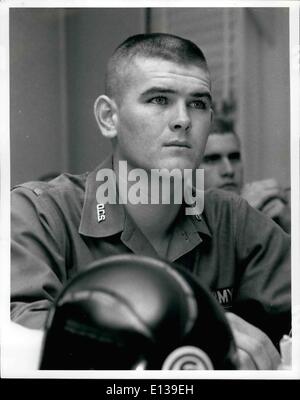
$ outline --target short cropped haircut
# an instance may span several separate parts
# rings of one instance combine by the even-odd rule
[[[233,119],[229,118],[218,117],[214,117],[212,123],[210,133],[213,134],[223,134],[232,133],[236,135]]]
[[[241,148],[241,141],[239,135],[236,133],[234,120],[231,118],[217,116],[213,118],[213,119],[210,131],[210,135],[215,134],[224,135],[229,134],[233,134],[236,138],[239,145]]]
[[[204,55],[200,48],[191,41],[174,35],[162,33],[152,33],[150,34],[140,34],[132,36],[127,39],[115,50],[108,63],[106,73],[106,81],[105,92],[107,96],[116,98],[121,95],[120,90],[122,83],[122,74],[130,64],[135,57],[158,58],[184,65],[195,65],[208,71],[207,63]]]

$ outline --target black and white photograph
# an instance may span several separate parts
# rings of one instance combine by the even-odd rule
[[[196,395],[193,386],[181,385],[181,379],[300,379],[299,162],[299,1],[179,2],[74,2],[8,2],[0,3],[0,61],[2,90],[1,133],[1,373],[3,378],[112,378],[104,393],[108,395]],[[177,379],[179,384],[123,387],[112,383],[114,378],[135,379]]]

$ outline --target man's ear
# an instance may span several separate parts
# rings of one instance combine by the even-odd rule
[[[96,100],[94,104],[94,114],[99,127],[104,137],[111,139],[117,136],[117,105],[112,99],[105,95],[100,95]]]

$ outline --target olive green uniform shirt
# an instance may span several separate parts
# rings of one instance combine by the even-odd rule
[[[160,257],[120,204],[105,204],[105,220],[98,221],[96,192],[100,184],[96,178],[99,168],[112,168],[111,156],[93,172],[80,175],[64,174],[49,182],[31,182],[17,186],[12,191],[11,247],[11,316],[14,321],[32,328],[43,328],[50,307],[67,281],[77,273],[86,269],[91,262],[110,255],[128,253],[140,254],[152,257]],[[185,215],[183,206],[174,224],[172,238],[168,252],[168,261],[188,269],[201,283],[206,285],[225,309],[235,312],[267,333],[276,344],[284,332],[288,333],[290,326],[290,237],[274,222],[249,206],[247,202],[235,195],[218,190],[211,190],[205,193],[204,210],[201,217]]]

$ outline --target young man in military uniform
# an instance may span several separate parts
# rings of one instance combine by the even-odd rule
[[[290,317],[290,273],[289,254],[290,238],[269,218],[264,218],[239,197],[217,191],[207,191],[202,215],[185,215],[184,204],[131,204],[103,204],[97,195],[100,184],[97,178],[103,169],[114,171],[118,188],[123,184],[118,167],[125,160],[129,172],[140,168],[149,175],[151,170],[195,170],[202,159],[212,120],[210,77],[205,59],[200,49],[190,41],[167,34],[150,34],[131,37],[118,47],[108,63],[105,95],[99,96],[95,103],[95,115],[103,136],[112,140],[113,154],[92,172],[77,176],[64,174],[47,183],[32,182],[17,186],[12,192],[12,320],[27,327],[43,328],[49,308],[66,282],[75,274],[85,269],[90,262],[114,254],[136,253],[165,259],[175,265],[185,266],[202,283],[206,285],[227,310],[227,316],[236,340],[241,368],[250,369],[276,369],[280,360],[276,347],[281,336],[289,331]],[[127,194],[132,188],[133,182],[127,182]],[[141,192],[148,190],[146,183]]]

